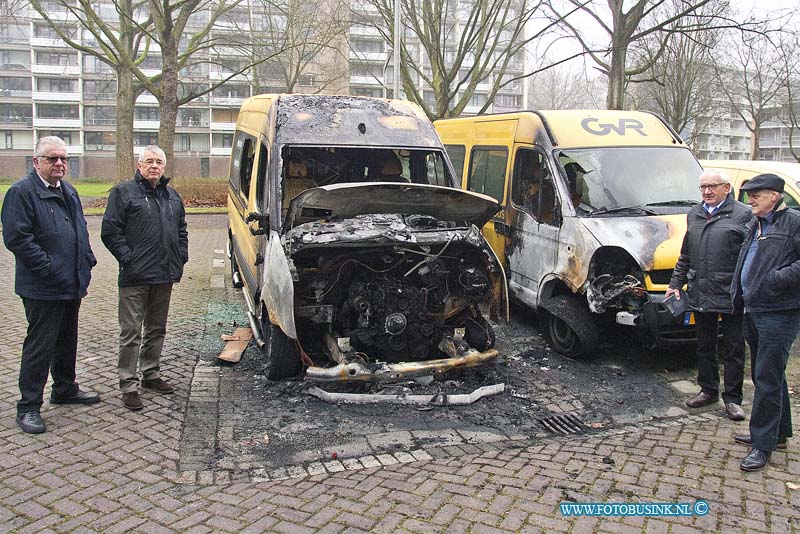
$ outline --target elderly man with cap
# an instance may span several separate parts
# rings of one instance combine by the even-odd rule
[[[741,461],[740,468],[745,471],[762,470],[767,464],[771,454],[776,448],[785,449],[787,438],[792,436],[790,401],[785,373],[790,348],[800,329],[800,212],[788,209],[783,201],[784,181],[774,174],[763,174],[755,177],[740,188],[748,193],[748,201],[754,217],[748,225],[748,234],[740,250],[731,290],[735,308],[744,310],[744,334],[751,351],[751,371],[755,389],[748,434],[735,434],[734,441],[751,446],[751,452]]]

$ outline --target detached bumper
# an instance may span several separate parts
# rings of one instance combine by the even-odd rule
[[[308,367],[305,377],[307,380],[334,382],[386,382],[395,381],[422,376],[434,375],[457,369],[463,369],[483,365],[499,357],[499,353],[495,348],[484,352],[471,352],[459,357],[415,362],[406,362],[394,364],[382,363],[375,364],[358,362],[352,362],[327,368],[315,367]]]
[[[669,311],[663,304],[664,293],[650,293],[650,298],[644,305],[642,311],[630,312],[617,312],[616,317],[616,322],[623,325],[636,327],[640,337],[645,343],[654,346],[684,345],[695,341],[695,329],[693,324],[686,324],[686,316],[673,317]]]

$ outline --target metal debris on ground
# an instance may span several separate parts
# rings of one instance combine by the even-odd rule
[[[430,395],[415,395],[401,394],[395,395],[373,394],[343,393],[329,392],[315,386],[308,389],[307,393],[329,403],[371,404],[376,403],[403,404],[429,406],[461,406],[471,404],[484,397],[502,393],[505,389],[505,383],[481,387],[468,394],[448,394],[438,393]]]

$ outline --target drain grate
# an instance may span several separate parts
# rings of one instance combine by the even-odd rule
[[[559,434],[566,435],[583,433],[587,428],[580,418],[573,414],[561,414],[537,420],[545,429],[554,434]]]

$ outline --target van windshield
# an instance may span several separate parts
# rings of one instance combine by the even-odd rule
[[[654,208],[673,206],[690,206],[700,200],[698,181],[703,169],[688,149],[674,147],[612,147],[608,148],[570,149],[557,152],[557,158],[565,170],[569,189],[579,216],[598,216],[612,213],[617,216],[649,214],[655,214]]]

